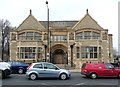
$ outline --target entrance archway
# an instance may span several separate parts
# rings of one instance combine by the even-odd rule
[[[56,49],[53,53],[53,58],[52,56],[53,60],[53,63],[56,64],[67,64],[67,54],[61,49]]]
[[[67,48],[65,46],[58,44],[54,46],[53,45],[51,52],[51,62],[55,64],[68,64],[68,59],[67,52]]]

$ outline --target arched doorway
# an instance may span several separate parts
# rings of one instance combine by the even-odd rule
[[[57,44],[51,47],[51,62],[55,64],[68,64],[68,60],[67,47],[61,44]]]
[[[61,49],[56,49],[53,53],[52,57],[53,59],[53,63],[56,64],[67,64],[67,54]]]

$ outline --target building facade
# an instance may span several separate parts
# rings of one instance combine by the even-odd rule
[[[10,60],[22,61],[26,61],[24,62],[29,63],[41,61],[48,61],[57,64],[64,64],[74,66],[77,68],[79,68],[83,62],[112,62],[113,60],[113,52],[112,34],[108,34],[108,29],[103,29],[90,15],[87,9],[85,16],[79,21],[49,21],[49,32],[50,36],[48,37],[48,32],[47,21],[37,21],[37,19],[33,16],[31,10],[29,16],[22,22],[18,28],[11,31],[10,36]],[[48,42],[48,40],[49,41],[49,45]]]

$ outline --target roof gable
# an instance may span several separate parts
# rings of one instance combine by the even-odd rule
[[[99,29],[99,30],[103,29],[93,18],[89,15],[88,10],[87,8],[87,12],[85,16],[74,26],[73,27],[72,29],[76,29],[75,30],[79,29],[90,28],[95,29]]]
[[[36,29],[41,31],[45,29],[45,27],[43,27],[41,23],[38,21],[37,20],[32,14],[30,9],[30,15],[22,22],[18,28],[18,30],[29,29]]]

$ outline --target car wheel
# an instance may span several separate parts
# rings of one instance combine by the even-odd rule
[[[97,74],[95,73],[91,73],[90,78],[94,79],[97,78]]]
[[[19,74],[23,74],[24,70],[23,69],[19,69],[18,72]]]
[[[118,77],[120,80],[120,74],[119,72]]]
[[[29,77],[32,81],[33,80],[37,79],[37,75],[33,73],[32,74],[31,73]]]
[[[60,79],[64,80],[67,79],[67,75],[64,73],[60,75]]]

